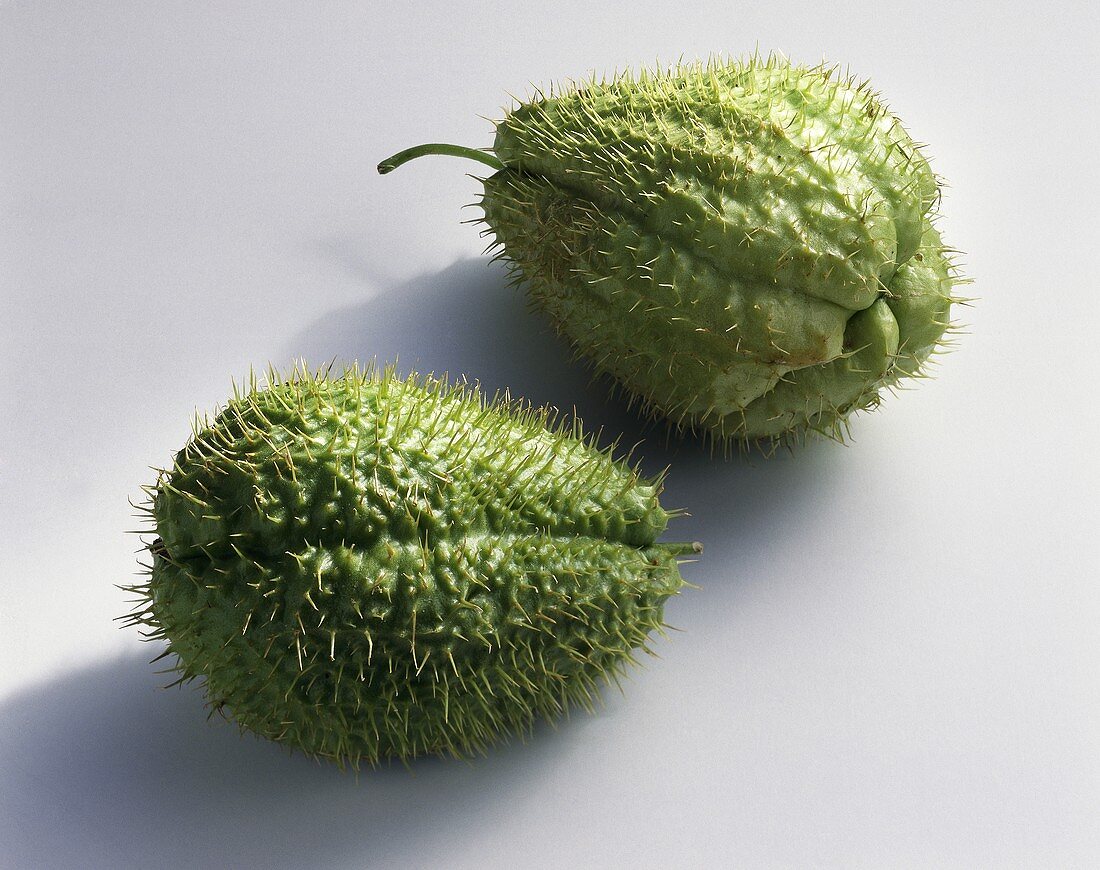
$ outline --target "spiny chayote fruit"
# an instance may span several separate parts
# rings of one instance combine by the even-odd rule
[[[148,582],[130,587],[139,600],[128,621],[146,626],[174,652],[181,681],[202,677],[213,708],[227,708],[242,727],[310,754],[353,765],[429,753],[469,754],[510,732],[527,732],[536,716],[555,717],[575,703],[589,708],[602,681],[615,680],[652,632],[661,630],[663,603],[683,586],[677,559],[699,545],[656,543],[670,516],[658,503],[659,485],[593,445],[576,424],[566,429],[547,412],[485,399],[474,389],[369,370],[332,377],[301,372],[237,394],[215,418],[197,422],[194,436],[149,489],[148,514],[155,528]]]
[[[378,166],[383,173],[420,154],[443,153],[475,158],[497,170],[484,180],[484,220],[532,298],[597,371],[611,375],[646,409],[725,443],[777,444],[817,431],[840,439],[849,413],[877,405],[881,389],[920,374],[948,328],[954,268],[934,224],[940,186],[919,148],[871,89],[828,68],[795,66],[784,59],[755,57],[743,62],[714,61],[569,86],[515,107],[497,126],[493,153],[445,145],[427,145],[401,152]]]

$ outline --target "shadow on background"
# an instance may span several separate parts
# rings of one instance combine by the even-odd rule
[[[474,762],[428,758],[354,774],[295,755],[280,746],[247,734],[219,718],[208,722],[199,688],[161,689],[170,680],[148,663],[151,645],[138,654],[86,668],[6,698],[0,706],[0,834],[5,862],[14,867],[194,867],[238,866],[242,855],[255,867],[313,867],[362,863],[367,855],[378,866],[402,866],[475,834],[479,817],[537,781],[538,774],[592,718],[578,715],[558,727],[539,726],[527,744],[502,745]]]
[[[336,367],[356,362],[396,363],[400,373],[430,373],[479,382],[483,391],[490,395],[503,390],[536,406],[551,405],[566,413],[576,412],[591,431],[604,427],[610,437],[601,440],[609,443],[622,432],[622,442],[628,446],[641,438],[656,441],[663,437],[663,426],[644,424],[623,399],[611,395],[608,382],[594,382],[585,364],[571,360],[571,352],[542,315],[529,309],[523,289],[509,286],[505,267],[486,258],[460,260],[437,273],[422,275],[394,289],[387,289],[357,305],[333,311],[306,326],[280,351],[284,364],[300,358],[315,366],[336,359]],[[334,240],[323,248],[323,254],[341,261],[365,286],[376,286],[381,280],[351,244]]]

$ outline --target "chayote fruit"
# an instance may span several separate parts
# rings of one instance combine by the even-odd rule
[[[131,588],[139,602],[129,621],[168,641],[182,681],[202,677],[212,707],[228,710],[242,727],[315,756],[353,765],[431,753],[468,754],[511,732],[525,732],[537,716],[555,717],[572,705],[591,706],[601,683],[616,678],[662,624],[663,603],[683,586],[677,559],[700,545],[656,543],[670,516],[658,503],[660,487],[585,439],[578,426],[553,426],[547,412],[486,400],[475,390],[433,380],[397,379],[389,372],[351,372],[334,378],[302,372],[237,395],[213,420],[200,421],[192,438],[150,488],[147,510],[156,533],[148,582]]]
[[[796,66],[783,59],[754,57],[744,62],[715,61],[570,86],[518,106],[497,124],[493,154],[454,146],[428,145],[403,151],[378,166],[383,173],[420,154],[443,153],[473,157],[497,170],[484,180],[484,221],[536,304],[598,372],[610,375],[649,411],[722,442],[770,446],[815,432],[842,438],[849,413],[877,405],[881,392],[903,378],[924,375],[930,355],[943,345],[957,276],[934,224],[941,187],[917,145],[871,89],[828,68]]]

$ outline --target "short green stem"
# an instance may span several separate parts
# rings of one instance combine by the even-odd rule
[[[387,174],[406,162],[424,155],[441,155],[463,157],[480,162],[496,170],[504,169],[504,164],[493,155],[484,151],[467,147],[440,143],[428,143],[404,150],[379,163],[377,169],[380,174]]]
[[[703,543],[696,541],[694,542],[660,543],[656,545],[665,550],[671,555],[675,556],[691,554],[701,554],[703,551]]]

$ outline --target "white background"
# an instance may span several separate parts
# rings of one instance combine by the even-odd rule
[[[618,867],[1100,867],[1097,320],[1097,7],[1093,4],[775,3],[566,3],[164,2],[8,0],[0,3],[0,859],[3,867]],[[664,503],[691,511],[669,533],[708,546],[666,617],[680,629],[596,716],[581,715],[469,764],[431,760],[352,777],[210,721],[196,688],[166,691],[149,660],[157,651],[111,621],[129,608],[116,586],[136,579],[136,522],[127,503],[187,439],[192,412],[219,404],[251,367],[286,367],[301,356],[313,363],[400,359],[402,370],[447,371],[567,409],[641,447],[649,471],[672,465]],[[827,57],[874,81],[947,179],[942,231],[964,255],[978,304],[959,313],[970,329],[933,379],[855,421],[852,446],[821,443],[773,461],[722,460],[640,424],[585,374],[480,250],[469,163],[432,157],[380,178],[377,160],[424,140],[487,146],[507,98],[567,77],[759,47],[811,63]]]

